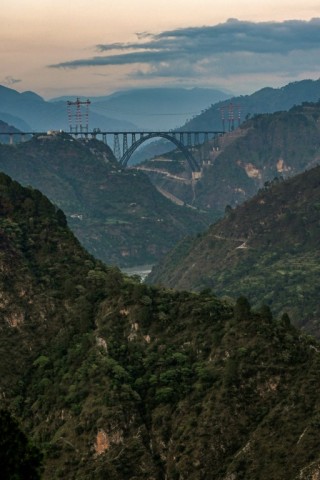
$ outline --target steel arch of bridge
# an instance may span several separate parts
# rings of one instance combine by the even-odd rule
[[[129,161],[131,156],[134,152],[141,144],[150,139],[159,137],[164,138],[175,144],[181,151],[184,155],[192,171],[196,172],[200,171],[200,166],[186,146],[179,140],[175,137],[175,133],[159,132],[153,132],[142,136],[131,145],[124,153],[120,160],[120,162],[123,167],[127,167]]]

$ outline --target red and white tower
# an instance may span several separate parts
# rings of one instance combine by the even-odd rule
[[[89,106],[91,103],[89,99],[81,101],[79,97],[74,101],[67,101],[67,109],[70,133],[88,133],[89,119]]]

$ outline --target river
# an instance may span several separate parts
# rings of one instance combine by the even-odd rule
[[[125,273],[130,276],[137,275],[139,275],[141,278],[143,282],[147,276],[151,271],[153,265],[139,265],[141,266],[127,267],[121,268],[122,272]]]

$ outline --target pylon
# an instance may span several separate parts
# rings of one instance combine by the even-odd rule
[[[88,133],[89,117],[89,106],[91,103],[89,99],[82,101],[78,98],[74,101],[67,101],[67,109],[69,125],[70,133]],[[83,113],[82,108],[85,108]]]

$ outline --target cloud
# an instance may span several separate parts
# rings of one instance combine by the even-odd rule
[[[64,62],[49,66],[53,68],[72,68],[127,65],[134,67],[131,76],[149,78],[157,77],[188,78],[196,77],[204,79],[211,76],[221,77],[225,75],[253,73],[267,73],[278,72],[284,75],[293,75],[303,69],[309,72],[319,70],[320,36],[320,18],[315,18],[308,21],[292,20],[281,22],[262,22],[258,23],[230,19],[224,23],[212,26],[190,27],[166,31],[156,34],[146,32],[138,33],[136,42],[124,43],[98,44],[96,48],[101,55]]]
[[[11,76],[6,76],[2,82],[5,85],[13,85],[22,81],[21,79],[17,79]]]

